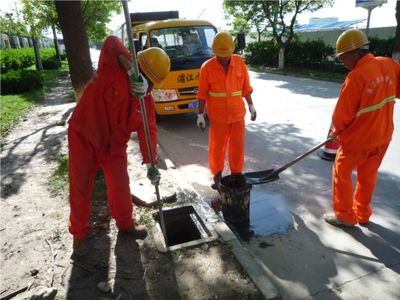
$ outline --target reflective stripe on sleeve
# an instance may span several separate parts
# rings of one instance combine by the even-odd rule
[[[216,97],[227,97],[227,93],[220,93],[210,91],[207,93],[211,96]],[[242,95],[242,91],[241,90],[239,91],[232,92],[231,96],[240,96]]]
[[[395,96],[391,96],[385,99],[381,102],[377,104],[372,106],[366,107],[360,110],[356,113],[356,117],[358,117],[363,114],[369,112],[377,110],[381,108],[388,103],[395,100]]]

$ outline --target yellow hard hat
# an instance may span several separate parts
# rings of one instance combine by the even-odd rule
[[[141,69],[150,80],[154,83],[159,83],[163,81],[169,73],[171,64],[170,59],[166,52],[162,49],[157,47],[151,47],[147,49],[138,52],[137,56],[139,65]]]
[[[342,33],[338,38],[336,42],[336,56],[339,56],[345,53],[347,53],[353,51],[362,47],[368,44],[369,44],[369,42],[367,36],[361,31],[357,29],[349,29]]]
[[[227,57],[231,55],[233,53],[234,49],[234,44],[233,39],[230,33],[228,32],[221,32],[217,33],[213,40],[212,49],[215,55],[219,57]]]

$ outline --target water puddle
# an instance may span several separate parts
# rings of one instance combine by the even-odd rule
[[[286,205],[286,199],[280,194],[266,189],[262,189],[254,186],[251,191],[250,198],[249,218],[248,222],[240,223],[235,223],[235,224],[227,222],[231,228],[242,240],[247,241],[254,236],[269,236],[275,234],[282,234],[286,232],[292,224],[292,218],[289,206]]]

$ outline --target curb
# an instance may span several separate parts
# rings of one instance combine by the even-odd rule
[[[250,277],[251,279],[265,299],[269,300],[282,299],[282,298],[274,284],[269,279],[265,270],[266,266],[258,259],[251,254],[249,250],[244,247],[224,221],[219,221],[212,224],[215,230],[224,242],[230,246],[232,250],[231,250],[240,264]],[[161,145],[159,143],[157,149],[160,160],[164,161],[167,169],[172,169],[177,172],[173,175],[177,179],[181,179],[173,162],[169,159]],[[196,190],[195,191],[191,185],[189,189],[198,194]],[[179,180],[181,182],[187,182],[184,180]]]

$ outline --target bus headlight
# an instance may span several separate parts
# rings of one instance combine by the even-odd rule
[[[162,102],[178,100],[178,96],[177,95],[176,90],[172,89],[153,89],[152,92],[156,102]]]

